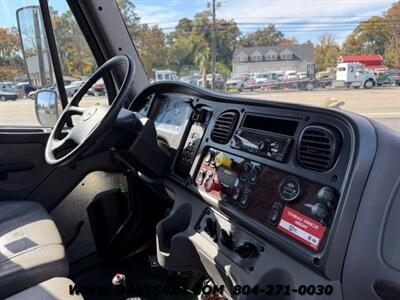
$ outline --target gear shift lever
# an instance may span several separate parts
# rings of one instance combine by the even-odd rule
[[[126,291],[127,293],[126,279],[125,275],[120,273],[118,273],[113,277],[112,282],[112,283],[116,290],[117,294],[118,295],[119,295],[122,300],[126,300]]]

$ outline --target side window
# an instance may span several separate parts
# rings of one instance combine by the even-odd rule
[[[43,89],[52,90],[58,93],[54,71],[38,0],[20,0],[16,1],[1,1],[0,20],[0,68],[0,126],[41,126],[36,117],[35,108],[35,98],[38,91]],[[76,93],[81,86],[97,68],[94,58],[80,29],[65,0],[48,0],[56,42],[58,47],[65,88],[69,99]],[[108,104],[107,92],[103,80],[99,81],[91,87],[88,93],[81,102],[82,106],[91,106],[97,104]]]
[[[48,0],[52,21],[53,28],[58,49],[64,80],[64,84],[69,101],[72,97],[92,74],[97,68],[97,64],[84,36],[81,31],[72,13],[68,7],[65,0]],[[97,104],[108,105],[107,91],[103,79],[99,79],[89,90],[80,103],[80,106],[92,106]]]
[[[48,51],[47,39],[43,29],[43,23],[41,17],[38,0],[22,0],[18,1],[1,1],[0,15],[0,126],[40,126],[36,118],[34,102],[33,99],[37,90],[44,88],[54,88],[53,71]]]

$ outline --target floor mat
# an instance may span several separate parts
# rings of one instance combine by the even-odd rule
[[[86,300],[99,299],[97,300],[108,299],[122,299],[117,295],[119,291],[114,289],[111,283],[113,276],[117,273],[121,273],[125,275],[127,280],[127,284],[130,288],[131,293],[127,293],[129,297],[140,297],[140,299],[154,300],[175,299],[197,299],[197,295],[191,295],[190,292],[181,290],[175,293],[177,286],[181,286],[180,283],[185,281],[176,273],[171,273],[160,267],[156,268],[151,268],[147,254],[140,254],[135,257],[128,260],[130,261],[102,263],[83,273],[73,276],[73,279],[79,289],[81,289]]]

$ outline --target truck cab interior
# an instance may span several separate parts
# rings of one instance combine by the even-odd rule
[[[132,297],[147,299],[196,299],[205,286],[214,292],[208,297],[234,299],[396,299],[400,297],[399,213],[400,209],[400,135],[374,120],[344,110],[265,100],[248,99],[245,95],[234,96],[176,81],[150,82],[115,0],[65,0],[83,35],[98,66],[70,101],[66,96],[58,46],[47,0],[40,0],[34,14],[39,12],[57,87],[40,90],[36,93],[35,112],[41,126],[7,126],[0,129],[0,297],[7,299],[125,299]],[[102,77],[106,86],[108,103],[85,103],[88,90]],[[124,284],[116,283],[121,277],[124,273]]]

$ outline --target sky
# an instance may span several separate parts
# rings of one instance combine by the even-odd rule
[[[340,45],[347,35],[356,27],[359,22],[367,19],[372,16],[381,15],[390,8],[391,4],[398,0],[219,0],[220,5],[217,10],[217,18],[233,19],[237,22],[242,33],[250,32],[272,23],[288,37],[295,37],[300,43],[309,40],[315,43],[322,33],[332,33]],[[142,23],[157,24],[166,32],[171,31],[181,17],[192,18],[197,12],[207,9],[208,0],[132,0]],[[15,11],[20,7],[27,5],[37,5],[39,0],[0,0],[0,26],[7,27],[16,25]],[[49,4],[61,12],[68,9],[65,0],[49,0]]]
[[[217,18],[233,19],[237,22],[242,33],[254,31],[270,23],[274,23],[287,37],[294,37],[301,42],[309,40],[316,42],[321,34],[326,32],[334,34],[338,42],[342,43],[346,36],[353,31],[359,22],[376,15],[383,15],[396,0],[219,0],[220,6],[217,10]],[[136,0],[134,2],[142,22],[158,24],[167,31],[175,25],[180,18],[185,17],[191,18],[198,12],[207,8],[207,0]]]

